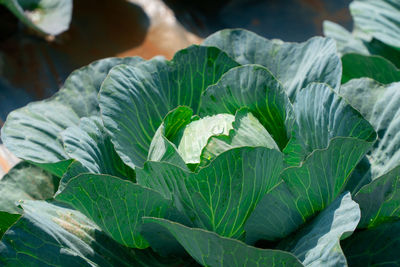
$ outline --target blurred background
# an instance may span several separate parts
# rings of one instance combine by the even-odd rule
[[[189,45],[201,43],[202,39],[216,31],[225,28],[246,28],[270,39],[277,38],[285,41],[302,42],[316,35],[322,35],[322,22],[327,19],[339,23],[349,29],[353,28],[348,7],[351,0],[175,0],[71,0],[72,12],[68,29],[57,35],[47,34],[34,29],[15,15],[19,13],[6,5],[0,5],[0,128],[9,112],[30,102],[49,97],[57,91],[72,71],[95,60],[107,57],[141,56],[146,59],[161,54],[170,60],[176,51]],[[0,177],[17,161],[0,145]],[[33,7],[38,6],[42,0],[15,0],[15,3],[30,3],[19,10],[22,15],[34,20],[35,11]],[[49,21],[50,27],[55,26]]]

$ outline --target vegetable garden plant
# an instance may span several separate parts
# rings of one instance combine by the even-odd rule
[[[139,58],[110,58],[97,61],[72,73],[58,93],[48,100],[32,103],[11,113],[2,129],[2,138],[7,147],[23,161],[0,180],[0,263],[10,266],[317,266],[400,266],[400,220],[400,83],[380,83],[370,78],[352,79],[342,84],[342,64],[333,39],[316,37],[302,43],[288,43],[266,39],[245,30],[235,29],[217,32],[206,39],[202,45],[189,47],[176,53],[171,62],[159,57],[146,61]]]

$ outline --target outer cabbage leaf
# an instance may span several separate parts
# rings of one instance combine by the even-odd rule
[[[139,184],[153,189],[159,192],[165,197],[174,201],[176,207],[190,219],[194,226],[213,231],[223,236],[232,237],[239,239],[244,238],[244,224],[260,199],[280,181],[279,174],[283,166],[283,157],[279,151],[260,147],[255,148],[245,147],[229,150],[220,155],[206,167],[195,173],[186,172],[171,164],[156,162],[147,162],[143,169],[137,169],[137,180]]]
[[[285,162],[290,166],[298,166],[305,158],[309,154],[316,149],[322,149],[327,147],[330,140],[336,137],[353,137],[363,139],[369,141],[374,141],[376,135],[371,125],[362,116],[359,112],[354,109],[341,97],[334,92],[328,85],[319,83],[312,83],[299,92],[294,104],[295,122],[292,133],[291,139],[283,151],[285,154]]]
[[[293,236],[284,239],[278,246],[278,248],[292,253],[302,262],[304,266],[347,266],[347,261],[340,246],[340,239],[349,235],[355,230],[360,219],[360,210],[358,204],[351,199],[350,193],[346,193],[341,195],[307,225]]]
[[[145,218],[144,219],[145,223],[159,224],[168,230],[178,241],[196,261],[204,266],[213,266],[211,267],[224,266],[234,267],[245,266],[253,267],[260,266],[304,266],[291,253],[278,250],[271,250],[261,249],[249,246],[237,240],[220,236],[214,232],[196,228],[190,228],[185,226],[168,220],[157,218]]]
[[[322,210],[328,206],[344,189],[353,170],[357,164],[370,148],[372,143],[364,140],[349,138],[343,138],[339,137],[331,140],[327,149],[321,150],[315,150],[304,162],[301,166],[288,168],[283,171],[281,176],[293,194],[296,201],[296,205],[305,219],[313,215],[318,211]]]
[[[86,167],[81,163],[78,161],[73,161],[68,167],[66,171],[62,177],[60,181],[60,182],[57,193],[58,193],[65,189],[66,186],[71,179],[81,174],[87,173],[91,173],[90,172],[87,167]]]
[[[1,239],[6,231],[19,219],[21,215],[7,212],[0,211],[0,239]]]
[[[312,82],[322,82],[327,84],[336,90],[340,86],[341,70],[340,60],[336,52],[335,42],[333,40],[319,37],[313,38],[303,43],[286,43],[275,40],[268,40],[254,33],[245,30],[237,29],[231,30],[223,30],[213,34],[204,40],[203,45],[210,46],[215,46],[226,52],[238,62],[241,64],[258,64],[264,66],[269,69],[276,78],[281,81],[290,99],[293,101],[297,93],[308,84]]]
[[[41,102],[32,103],[20,109],[15,110],[9,114],[6,121],[1,130],[1,136],[4,143],[9,150],[17,157],[37,165],[58,176],[62,176],[68,166],[71,162],[64,150],[61,140],[60,133],[70,125],[78,124],[79,118],[71,108],[57,101],[45,101]]]
[[[305,222],[305,220],[295,204],[297,204],[291,192],[286,184],[282,181],[267,194],[263,197],[249,217],[245,224],[246,238],[246,243],[254,245],[258,240],[265,240],[276,241],[285,237],[294,231]]]
[[[345,83],[352,79],[358,78],[367,77],[371,78],[381,83],[386,84],[398,81],[400,81],[400,70],[395,67],[391,62],[382,57],[378,56],[368,56],[357,54],[345,54],[342,58],[343,70],[342,79],[342,83]]]
[[[268,69],[258,65],[247,65],[232,69],[222,76],[218,83],[207,88],[202,97],[201,115],[205,115],[227,113],[234,115],[240,108],[247,107],[250,112],[255,116],[273,138],[281,150],[285,147],[290,137],[291,130],[294,119],[293,108],[281,84],[272,74]]]
[[[10,113],[1,131],[1,136],[4,143],[10,151],[18,157],[36,164],[58,176],[61,177],[71,162],[63,147],[60,134],[65,129],[70,126],[78,124],[81,116],[99,115],[99,107],[97,101],[97,95],[101,84],[111,67],[122,63],[134,65],[142,60],[137,57],[123,59],[117,58],[110,58],[97,61],[72,73],[66,80],[62,89],[51,98],[46,100],[32,103],[22,108],[16,110]]]
[[[143,216],[148,216],[163,217],[167,212],[171,205],[170,201],[164,198],[158,193],[152,190],[122,179],[108,175],[82,174],[70,180],[63,191],[56,194],[56,199],[69,204],[90,218],[97,224],[110,236],[118,242],[128,247],[138,248],[142,249],[148,247],[148,242],[139,234]]]
[[[389,222],[400,219],[400,165],[361,188],[359,192],[356,194],[354,199],[359,203],[362,213],[362,217],[358,228],[373,227],[385,222]]]
[[[343,250],[346,256],[349,266],[361,267],[368,266],[400,266],[400,260],[398,254],[400,247],[400,240],[399,236],[400,226],[400,221],[391,223],[385,223],[371,229],[356,231],[352,236],[341,242],[342,244]]]
[[[331,140],[327,148],[313,151],[300,166],[287,168],[282,171],[281,177],[284,181],[264,196],[248,219],[245,226],[247,243],[255,243],[258,239],[275,240],[285,237],[297,229],[315,215],[326,208],[343,192],[353,170],[359,161],[371,147],[372,143],[367,141],[348,137],[338,137]]]
[[[356,28],[361,30],[375,38],[387,44],[400,49],[400,42],[399,38],[400,34],[400,3],[396,0],[355,0],[350,5],[350,11],[354,19]]]
[[[103,83],[100,95],[100,103],[104,124],[109,133],[117,151],[123,161],[132,168],[141,167],[147,158],[150,145],[155,132],[160,125],[165,115],[174,108],[181,105],[185,105],[192,108],[196,115],[200,107],[201,95],[206,87],[218,81],[222,74],[238,64],[223,52],[218,49],[198,46],[192,46],[176,53],[171,62],[158,59],[154,59],[141,64],[140,67],[120,66],[113,69]]]
[[[158,266],[193,266],[193,262],[189,259],[169,258],[162,258],[150,250],[135,250],[122,246],[102,232],[99,227],[81,213],[63,204],[55,202],[33,201],[27,201],[22,204],[24,213],[20,220],[13,225],[0,242],[0,264],[5,264],[9,266],[30,266],[34,265],[47,266]]]
[[[64,83],[63,87],[52,97],[56,100],[70,106],[79,117],[86,117],[100,114],[100,110],[98,100],[98,95],[101,85],[111,69],[115,66],[122,64],[131,66],[135,66],[143,62],[143,59],[139,57],[128,57],[124,58],[107,58],[96,61],[71,73]]]
[[[370,165],[370,169],[365,172],[366,180],[374,179],[386,173],[400,164],[400,87],[400,83],[394,83],[387,85],[382,85],[377,82],[367,78],[361,79],[354,79],[343,85],[340,90],[340,94],[368,120],[374,128],[378,135],[378,139],[368,157]]]
[[[322,149],[327,147],[330,140],[336,137],[352,137],[372,142],[376,139],[376,133],[368,121],[364,119],[362,115],[348,104],[345,100],[333,91],[330,87],[325,84],[317,83],[312,83],[298,93],[294,106],[296,121],[298,127],[296,137],[301,139],[304,149],[305,156],[317,149]]]
[[[88,118],[86,117],[80,120],[79,126],[71,126],[61,133],[66,153],[69,157],[79,161],[86,170],[80,172],[87,172],[101,174],[108,174],[130,180],[134,180],[135,175],[133,170],[124,164],[118,155],[115,151],[110,139],[110,138],[105,131],[101,118],[94,116]]]
[[[72,15],[72,9],[73,5],[72,0],[0,0],[0,4],[4,4],[18,19],[31,28],[42,34],[57,35],[67,30],[69,27]]]
[[[0,211],[3,211],[14,214],[21,213],[21,209],[17,207],[17,202],[23,200],[42,200],[51,198],[57,189],[60,179],[43,170],[27,162],[21,162],[12,168],[0,181]]]

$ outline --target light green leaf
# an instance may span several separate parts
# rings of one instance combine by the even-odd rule
[[[189,123],[185,128],[179,142],[178,149],[179,153],[187,164],[196,164],[200,163],[200,156],[203,149],[207,145],[208,140],[211,136],[222,135],[228,135],[230,130],[233,128],[232,124],[235,119],[234,115],[228,114],[218,114],[211,116],[207,116]]]
[[[245,108],[238,110],[235,116],[235,120],[232,124],[233,128],[229,131],[229,135],[220,135],[209,138],[207,145],[203,149],[201,155],[201,165],[203,166],[208,165],[208,163],[222,153],[230,149],[247,146],[260,146],[269,148],[279,150],[278,146],[270,135],[260,122]]]
[[[32,103],[22,108],[16,110],[10,113],[1,131],[1,136],[2,140],[8,149],[18,157],[36,164],[58,176],[61,177],[71,162],[64,150],[61,139],[60,133],[68,127],[79,123],[79,118],[84,116],[99,115],[99,109],[97,101],[97,95],[101,84],[111,67],[121,63],[138,64],[142,59],[135,57],[123,59],[115,58],[110,58],[97,61],[72,73],[67,79],[62,89],[51,98],[46,100]]]
[[[362,216],[359,226],[359,228],[372,227],[388,221],[392,221],[400,219],[400,165],[395,168],[361,188],[361,189],[356,195],[354,199],[360,205]]]
[[[400,3],[396,0],[355,0],[350,5],[350,11],[353,17],[356,28],[361,30],[379,40],[394,47],[400,48],[400,42],[399,38],[400,34]]]
[[[200,97],[206,87],[218,81],[222,74],[231,68],[238,65],[228,55],[216,48],[210,48],[198,46],[192,46],[176,53],[172,61],[154,59],[141,64],[140,67],[120,66],[113,69],[104,82],[100,94],[100,103],[104,124],[110,134],[116,150],[126,164],[133,168],[137,166],[142,167],[147,157],[151,141],[166,114],[177,106],[185,105],[193,109],[197,115],[201,100]]]
[[[372,107],[377,104],[375,103],[385,94],[386,88],[391,85],[385,86],[378,82],[372,79],[368,78],[362,78],[358,79],[354,79],[342,85],[340,89],[339,94],[343,96],[349,104],[359,111],[365,119],[369,121],[373,127],[376,127],[371,120],[373,117],[373,111]]]
[[[125,246],[142,249],[148,247],[148,242],[139,234],[143,216],[150,216],[161,217],[166,214],[167,210],[170,206],[170,202],[154,191],[128,181],[108,175],[82,174],[70,180],[63,191],[56,196],[57,200],[70,204],[94,221],[104,231],[115,240]]]
[[[300,166],[287,168],[282,171],[281,177],[284,181],[263,197],[248,220],[245,227],[247,241],[252,244],[259,239],[274,240],[285,237],[298,228],[313,216],[328,207],[344,190],[351,174],[356,165],[365,154],[371,147],[372,143],[367,141],[348,137],[337,137],[332,139],[326,149],[319,149],[312,152]]]
[[[232,69],[222,76],[218,83],[207,88],[202,97],[201,116],[214,114],[229,113],[234,115],[238,109],[245,107],[253,114],[266,129],[271,136],[273,137],[279,148],[283,149],[289,140],[292,126],[294,120],[293,115],[293,108],[280,82],[273,76],[271,72],[262,66],[254,65],[247,65]]]
[[[63,204],[55,202],[33,201],[27,201],[22,204],[24,215],[11,228],[4,236],[0,244],[0,263],[9,266],[133,266],[192,266],[193,262],[189,259],[169,258],[163,258],[157,255],[149,249],[143,250],[133,250],[119,244],[108,236],[96,225],[81,213]]]
[[[347,262],[340,246],[340,239],[349,235],[355,230],[360,219],[360,210],[358,204],[351,199],[351,195],[347,192],[338,197],[335,201],[324,210],[303,229],[296,233],[294,237],[290,237],[282,241],[277,247],[289,251],[293,254],[307,267],[316,266],[347,266]]]
[[[271,250],[261,249],[249,246],[237,240],[220,236],[214,232],[207,231],[202,229],[192,228],[167,220],[158,218],[152,218],[144,217],[144,223],[158,224],[167,229],[178,241],[196,261],[205,266],[217,267],[218,266],[234,267],[245,266],[249,267],[266,266],[303,266],[292,254],[278,250]]]
[[[43,170],[27,162],[21,162],[12,168],[0,181],[0,211],[5,211],[9,213],[21,213],[21,209],[17,207],[17,202],[23,200],[42,200],[51,198],[57,189],[60,179]]]
[[[370,79],[364,78],[362,79],[354,79],[343,85],[340,90],[340,94],[368,120],[374,128],[378,135],[378,139],[375,143],[372,150],[368,156],[370,163],[371,178],[374,179],[386,173],[400,164],[400,87],[400,83],[394,83],[387,85],[382,85]]]
[[[325,36],[328,37],[333,38],[336,42],[338,52],[342,55],[348,53],[355,53],[364,55],[368,55],[369,53],[368,49],[361,39],[357,38],[356,36],[340,25],[330,21],[323,21],[323,31]]]
[[[283,86],[292,102],[297,93],[308,84],[312,82],[322,82],[327,84],[336,90],[340,86],[341,72],[341,67],[340,60],[336,52],[335,42],[333,40],[319,37],[315,37],[303,43],[285,43],[281,41],[273,40],[268,40],[254,33],[240,29],[235,29],[231,30],[223,30],[213,34],[204,41],[203,45],[211,46],[215,46],[223,50],[241,64],[258,64],[267,67],[277,79],[282,82]],[[271,130],[267,129],[271,134]]]
[[[18,19],[31,28],[42,34],[57,35],[67,30],[68,30],[71,21],[73,4],[72,0],[29,0],[31,1],[23,0],[2,0],[0,3],[4,4]]]
[[[244,237],[244,224],[261,198],[280,181],[279,176],[283,163],[282,154],[278,151],[260,147],[255,148],[245,147],[229,150],[219,155],[208,167],[200,169],[199,173],[191,173],[169,164],[157,162],[147,162],[143,169],[137,169],[137,180],[139,184],[153,189],[159,192],[168,199],[173,199],[178,210],[186,214],[195,226],[213,231],[223,236],[232,237],[240,239]]]
[[[398,252],[400,248],[400,238],[399,234],[400,228],[400,221],[390,223],[386,223],[367,230],[356,231],[353,235],[341,242],[343,250],[346,256],[349,266],[359,267],[370,266],[400,266],[400,260]]]
[[[343,71],[342,79],[342,83],[345,83],[352,79],[366,77],[372,78],[373,79],[384,84],[400,81],[400,70],[394,65],[389,61],[379,56],[368,56],[357,54],[347,54],[342,57]]]
[[[124,164],[114,149],[112,144],[110,138],[105,131],[101,118],[94,116],[87,118],[82,118],[80,121],[79,126],[71,126],[61,133],[66,153],[69,157],[78,161],[86,168],[88,172],[100,174],[107,174],[134,181],[135,174],[133,170]]]

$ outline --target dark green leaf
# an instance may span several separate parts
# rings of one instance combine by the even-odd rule
[[[303,216],[296,205],[296,201],[288,187],[283,181],[262,198],[248,219],[245,224],[246,239],[246,243],[250,244],[254,244],[261,239],[274,241],[286,237],[304,223],[306,219]]]
[[[79,162],[77,161],[73,161],[69,166],[67,170],[62,177],[60,181],[59,187],[57,193],[63,191],[69,180],[81,174],[86,173],[90,173],[90,171]]]
[[[324,210],[305,227],[294,235],[282,241],[277,247],[283,249],[292,253],[302,262],[304,266],[322,266],[327,267],[332,266],[347,266],[347,262],[340,246],[340,239],[348,236],[355,230],[360,219],[360,210],[358,204],[351,199],[350,193],[345,193],[337,198],[335,201]]]
[[[353,170],[359,161],[371,147],[372,143],[354,138],[344,137],[338,137],[331,140],[327,148],[313,151],[299,167],[290,167],[282,171],[281,178],[285,181],[273,189],[261,200],[248,220],[245,227],[247,241],[252,244],[259,239],[275,240],[286,236],[298,228],[302,224],[330,205],[343,191]]]
[[[148,242],[139,234],[143,216],[152,216],[161,217],[165,214],[171,203],[156,192],[133,183],[119,178],[107,175],[86,174],[82,174],[70,180],[63,191],[56,196],[56,199],[71,205],[94,221],[104,231],[116,241],[128,247],[140,248],[144,248],[148,247]]]
[[[271,72],[262,66],[254,65],[247,65],[232,69],[222,76],[218,83],[207,88],[202,97],[201,115],[205,115],[227,113],[234,115],[239,108],[246,107],[253,114],[266,129],[281,149],[285,147],[290,137],[291,129],[293,122],[293,108],[280,82],[273,76]]]
[[[279,151],[260,147],[255,148],[245,147],[230,150],[218,156],[208,167],[200,169],[199,173],[190,173],[170,164],[155,162],[147,162],[143,170],[137,168],[137,180],[139,184],[153,189],[159,192],[168,199],[173,199],[177,208],[184,213],[193,222],[194,226],[210,230],[224,236],[239,238],[243,238],[245,222],[252,212],[260,199],[280,181],[279,176],[283,164],[282,155]]]
[[[0,211],[0,241],[6,231],[19,219],[21,215],[19,214],[10,213],[6,212]],[[0,250],[1,252],[1,248]]]
[[[394,65],[389,61],[379,56],[368,56],[357,54],[347,54],[342,57],[343,71],[342,79],[342,83],[345,83],[352,79],[357,78],[368,77],[373,79],[384,84],[400,81],[400,70]]]
[[[354,199],[360,205],[362,216],[359,227],[373,227],[384,222],[397,220],[400,219],[400,166],[397,167],[366,185],[357,193]]]
[[[22,205],[25,214],[6,233],[0,243],[0,265],[13,266],[145,266],[193,266],[191,260],[184,260],[177,258],[161,258],[149,249],[143,250],[130,249],[119,244],[108,236],[96,225],[81,213],[65,205],[55,202],[33,201],[27,201]]]
[[[245,266],[249,267],[264,266],[303,266],[292,254],[278,250],[269,250],[261,249],[249,246],[237,240],[224,237],[218,235],[214,232],[210,232],[202,229],[190,228],[174,222],[158,218],[145,218],[144,219],[145,223],[159,224],[168,230],[178,241],[196,261],[205,266],[210,266],[214,267],[221,266],[238,267]]]
[[[367,141],[353,138],[348,138],[338,137],[331,140],[327,149],[316,150],[307,158],[301,166],[288,168],[283,171],[281,176],[289,188],[296,200],[296,205],[303,217],[307,218],[313,215],[317,212],[325,208],[343,191],[350,176],[353,170],[357,164],[365,154],[371,147],[372,143]]]
[[[392,223],[386,223],[373,228],[372,229],[357,231],[351,236],[340,243],[342,243],[343,250],[346,256],[349,266],[359,267],[370,266],[400,266],[400,260],[398,252],[400,249],[400,238],[399,234],[400,230],[400,222],[399,221]]]

